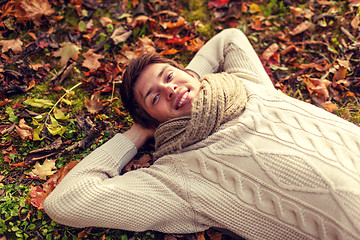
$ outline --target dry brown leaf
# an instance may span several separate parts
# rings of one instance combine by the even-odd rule
[[[103,59],[105,57],[99,54],[94,53],[92,49],[89,50],[89,51],[83,54],[83,56],[85,59],[82,65],[82,66],[87,67],[90,71],[96,70],[101,66],[101,62],[100,64],[99,59]]]
[[[23,43],[20,39],[14,39],[12,40],[2,40],[1,39],[0,44],[2,47],[2,52],[6,52],[10,50],[11,50],[16,54],[22,51],[21,45],[22,47]]]
[[[301,33],[305,31],[310,28],[313,24],[313,23],[309,21],[304,21],[306,22],[303,22],[298,25],[292,30],[288,33],[291,35],[296,35]]]
[[[132,32],[131,30],[126,30],[124,26],[119,26],[119,27],[115,29],[111,36],[111,39],[115,42],[113,43],[118,44],[125,41],[131,36]]]
[[[317,98],[323,102],[325,102],[329,97],[328,86],[332,83],[328,80],[324,79],[312,78],[307,78],[309,77],[305,78],[305,83],[308,90],[310,94],[311,94],[315,93]]]
[[[22,0],[21,5],[25,11],[29,19],[33,20],[34,24],[36,25],[40,25],[40,21],[42,16],[48,16],[54,13],[56,11],[55,10],[51,8],[51,6],[48,1],[49,0]]]
[[[356,15],[351,22],[351,26],[355,29],[358,29],[360,23],[359,14],[356,14]]]
[[[266,62],[279,50],[279,45],[276,43],[274,43],[268,47],[263,53],[262,55],[262,59]]]
[[[33,133],[32,128],[26,124],[25,120],[23,119],[21,119],[18,126],[15,125],[15,129],[17,133],[21,138],[24,141],[28,139],[31,139],[32,141]]]
[[[111,103],[112,101],[109,100],[107,101],[100,100],[100,91],[96,91],[91,97],[91,98],[89,101],[85,96],[85,107],[87,108],[88,112],[93,113],[97,113],[103,109],[105,107]]]

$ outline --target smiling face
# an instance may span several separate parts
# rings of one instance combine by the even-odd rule
[[[134,95],[137,102],[149,115],[157,120],[161,123],[171,119],[188,115],[191,113],[192,103],[200,91],[200,84],[199,80],[188,73],[168,64],[162,63],[155,63],[149,65],[142,71],[137,80],[134,87]]]

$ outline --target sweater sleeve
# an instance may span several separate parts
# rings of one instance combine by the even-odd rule
[[[99,227],[114,228],[132,231],[141,231],[150,230],[180,232],[197,230],[192,223],[191,211],[184,196],[173,191],[178,185],[182,185],[180,175],[179,180],[174,179],[168,180],[164,177],[162,171],[154,167],[132,171],[120,176],[119,171],[136,153],[136,149],[131,141],[121,134],[117,134],[110,140],[95,150],[74,167],[47,198],[44,203],[44,208],[47,214],[55,221],[61,224],[76,227]]]
[[[213,37],[204,45],[194,57],[186,68],[195,72],[201,77],[202,76],[209,73],[222,72],[232,73],[243,79],[267,86],[273,87],[273,85],[261,62],[246,36],[238,29],[226,29]]]

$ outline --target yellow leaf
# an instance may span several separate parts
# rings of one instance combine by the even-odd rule
[[[31,173],[32,176],[36,176],[40,178],[41,179],[46,180],[46,177],[49,176],[53,175],[56,171],[51,171],[54,169],[56,169],[55,162],[57,160],[50,160],[46,159],[42,165],[38,162],[37,161]]]
[[[55,107],[53,112],[56,119],[65,120],[69,118],[69,116],[65,116],[65,115],[62,111]]]
[[[261,10],[260,6],[254,3],[252,3],[249,8],[249,13],[253,14],[259,12],[261,12]]]
[[[49,133],[53,135],[57,135],[57,134],[61,135],[66,131],[66,127],[60,125],[56,119],[54,117],[50,116],[51,122],[51,124],[45,124]]]

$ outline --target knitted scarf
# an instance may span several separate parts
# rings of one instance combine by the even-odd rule
[[[177,118],[169,120],[159,125],[154,135],[155,141],[155,149],[156,151],[154,155],[156,159],[169,154],[175,153],[179,150],[204,139],[216,131],[219,126],[235,118],[242,112],[247,100],[246,92],[240,80],[236,77],[230,74],[223,72],[224,73],[209,74],[200,79],[201,83],[201,89],[198,95],[192,104],[192,110],[191,115]]]

